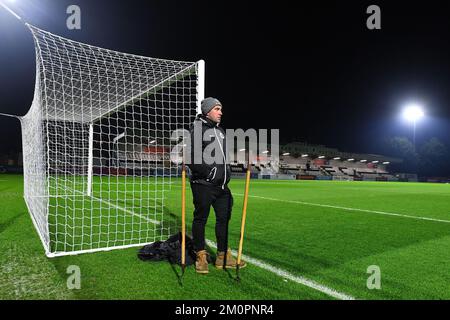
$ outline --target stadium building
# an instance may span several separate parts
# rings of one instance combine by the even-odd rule
[[[273,179],[326,180],[385,181],[398,181],[404,179],[405,177],[391,172],[389,168],[391,164],[401,163],[403,159],[374,154],[366,154],[346,152],[320,145],[309,144],[305,142],[294,142],[284,145],[280,145],[280,154],[278,159],[270,154],[270,150],[251,159],[252,165],[252,174],[254,178]],[[235,161],[230,164],[234,177],[243,176],[245,169],[245,164]],[[417,175],[407,177],[410,181],[417,180]]]

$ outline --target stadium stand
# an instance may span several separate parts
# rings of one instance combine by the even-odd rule
[[[362,154],[342,152],[334,148],[329,148],[322,145],[312,145],[302,142],[297,142],[279,146],[280,154],[279,159],[265,155],[261,157],[255,157],[252,162],[252,175],[267,179],[275,179],[279,176],[301,179],[334,180],[349,180],[390,181],[398,180],[395,174],[389,172],[389,164],[403,162],[399,159],[375,154]],[[241,176],[245,171],[245,166],[236,162],[231,164],[233,175]]]

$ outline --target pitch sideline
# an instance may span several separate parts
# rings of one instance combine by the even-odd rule
[[[372,210],[355,208],[346,207],[329,205],[323,204],[313,203],[301,201],[280,199],[267,197],[253,195],[249,195],[249,197],[262,199],[266,200],[282,202],[298,204],[305,205],[321,207],[337,209],[360,212],[373,213],[383,215],[394,216],[412,219],[431,221],[435,222],[450,223],[450,220],[445,220],[425,217],[419,216],[414,216],[396,213]],[[244,196],[243,194],[233,193],[233,195],[240,196]]]

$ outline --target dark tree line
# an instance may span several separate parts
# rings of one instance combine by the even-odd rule
[[[395,171],[400,172],[417,173],[421,176],[450,176],[450,170],[449,166],[450,156],[449,150],[445,144],[437,138],[434,137],[423,143],[415,147],[409,139],[404,137],[394,137],[385,140],[384,154],[403,159],[403,163],[399,164],[393,164],[391,168]]]

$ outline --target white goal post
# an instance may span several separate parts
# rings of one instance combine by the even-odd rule
[[[180,200],[171,196],[181,173],[180,165],[170,161],[170,151],[177,143],[169,138],[175,129],[188,129],[200,107],[200,102],[204,97],[205,61],[190,62],[159,59],[118,52],[66,39],[27,24],[33,35],[36,54],[36,79],[33,103],[26,115],[21,118],[24,164],[24,197],[34,224],[42,242],[47,256],[51,257],[139,246],[164,239],[180,229],[175,206],[168,207]],[[173,194],[181,194],[179,188]]]

